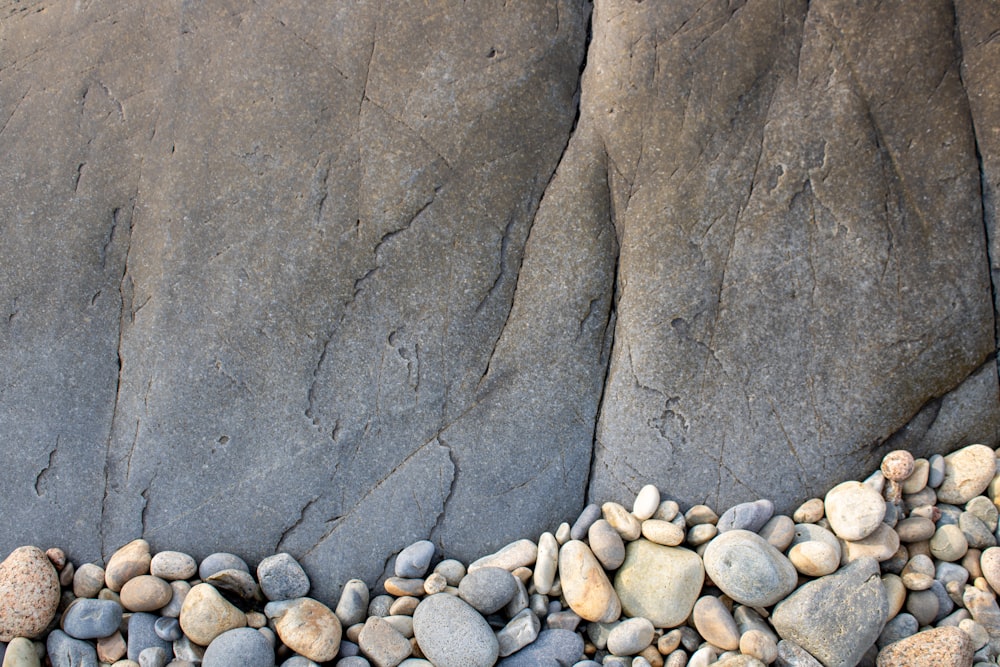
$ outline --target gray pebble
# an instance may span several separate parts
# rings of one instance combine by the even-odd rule
[[[173,642],[172,648],[174,656],[178,659],[191,662],[200,663],[204,655],[205,648],[192,642],[190,639],[185,636]]]
[[[774,664],[777,667],[825,667],[804,649],[794,642],[790,640],[783,640],[778,642],[777,646],[778,650],[778,656]]]
[[[171,581],[170,584],[172,595],[170,602],[158,612],[161,616],[167,616],[175,618],[179,618],[180,612],[187,594],[192,588],[191,584],[186,581]]]
[[[608,635],[607,648],[613,654],[622,656],[635,655],[650,645],[654,637],[654,629],[652,623],[647,619],[638,617],[625,620],[617,624]]]
[[[433,571],[444,576],[449,586],[457,586],[466,573],[466,568],[464,564],[457,560],[451,559],[446,559],[437,564]]]
[[[145,649],[140,653],[138,662],[141,667],[165,667],[171,655],[161,647],[150,647]]]
[[[424,659],[414,658],[409,658],[400,663],[399,667],[434,667],[432,663]]]
[[[583,540],[587,537],[590,526],[602,516],[602,511],[600,506],[596,504],[589,504],[584,508],[571,528],[571,539],[578,540]]]
[[[512,618],[496,635],[498,642],[500,657],[506,657],[520,650],[535,641],[541,629],[541,625],[539,620],[530,609],[525,609]]]
[[[359,645],[346,639],[342,639],[338,656],[341,657],[348,657],[360,655],[360,649]]]
[[[335,610],[336,615],[345,628],[364,621],[369,605],[369,591],[366,583],[358,579],[352,579],[345,584]]]
[[[271,645],[263,634],[253,628],[238,628],[224,632],[215,638],[206,649],[202,663],[202,667],[274,667],[274,651]]]
[[[944,584],[940,581],[935,580],[932,584],[930,590],[936,597],[938,601],[938,612],[935,617],[934,623],[951,614],[955,607],[955,603],[948,594]]]
[[[540,633],[535,641],[520,651],[500,661],[497,667],[568,667],[579,661],[583,657],[584,645],[583,639],[576,633],[563,630],[545,630]]]
[[[268,600],[286,600],[306,596],[310,588],[310,580],[300,564],[289,553],[281,553],[267,557],[261,561],[257,568],[257,576],[262,592]]]
[[[960,508],[954,505],[943,503],[938,503],[937,508],[940,512],[940,517],[935,525],[939,528],[946,525],[958,525],[963,510]]]
[[[156,554],[152,557],[150,565],[150,574],[168,581],[190,579],[198,572],[197,564],[193,557],[183,552],[171,551],[164,551]]]
[[[370,662],[362,656],[349,656],[341,659],[336,662],[336,667],[370,667]]]
[[[154,630],[157,636],[166,641],[171,642],[179,640],[183,635],[178,619],[169,617],[159,617],[154,623]]]
[[[756,533],[764,526],[774,513],[774,505],[769,499],[761,499],[755,501],[738,504],[725,511],[719,519],[717,525],[718,531],[722,533],[731,530],[746,530]]]
[[[914,616],[917,620],[920,626],[928,625],[932,624],[938,615],[939,609],[939,601],[937,595],[931,590],[925,590],[923,591],[910,591],[907,596],[905,607],[906,611]]]
[[[529,607],[542,621],[547,617],[549,601],[548,596],[535,593],[530,596],[529,603]]]
[[[1000,512],[994,503],[987,496],[977,496],[965,504],[965,510],[972,513],[982,520],[989,530],[996,531],[1000,520]]]
[[[109,636],[117,630],[122,622],[123,612],[121,605],[114,601],[85,598],[78,598],[65,610],[61,624],[62,630],[68,635],[76,639],[95,639]]]
[[[129,660],[138,661],[139,656],[144,649],[152,647],[159,647],[169,652],[172,650],[172,644],[160,638],[155,631],[155,623],[159,616],[149,613],[139,612],[131,615],[128,621],[127,636],[127,656]]]
[[[303,656],[295,655],[281,663],[281,667],[319,667],[318,663],[316,663]]]
[[[517,589],[514,595],[504,608],[504,613],[507,618],[512,618],[523,610],[528,608],[530,603],[530,596],[523,582],[516,577],[514,578]]]
[[[96,651],[93,645],[88,642],[74,638],[59,629],[50,632],[46,641],[46,650],[53,667],[98,667]]]
[[[390,615],[390,610],[391,606],[394,601],[393,597],[389,595],[379,595],[372,598],[368,606],[367,615],[370,616],[377,616],[382,617]]]
[[[441,592],[423,599],[414,611],[413,620],[414,636],[426,658],[439,667],[492,667],[498,656],[498,642],[488,623],[474,608],[460,598]]]
[[[997,540],[995,536],[983,520],[971,512],[965,511],[960,514],[958,523],[959,527],[965,536],[969,547],[982,550],[997,545]]]
[[[624,542],[619,532],[613,528],[609,522],[604,519],[599,519],[590,526],[587,537],[591,551],[605,569],[610,571],[615,570],[623,564],[626,555]]]
[[[597,662],[593,660],[584,660],[573,664],[572,667],[601,667],[601,663]]]
[[[946,463],[944,457],[939,454],[934,454],[929,459],[929,468],[927,486],[935,489],[939,487],[944,480],[946,469]]]
[[[198,571],[198,575],[201,580],[205,580],[214,574],[225,570],[232,569],[240,570],[244,572],[249,572],[249,568],[244,560],[238,556],[230,553],[219,552],[211,554],[204,559],[199,566]]]
[[[880,648],[915,634],[919,628],[919,623],[915,617],[908,613],[900,613],[894,618],[887,622],[875,644]]]
[[[572,631],[576,631],[579,625],[582,620],[580,616],[570,610],[565,610],[549,614],[546,618],[546,625],[548,629],[562,629]]]
[[[492,614],[506,605],[513,597],[517,591],[515,577],[508,571],[498,567],[483,567],[467,574],[458,585],[459,596],[479,612],[485,615]]]
[[[397,555],[394,567],[395,575],[399,577],[410,578],[422,578],[427,572],[430,563],[435,551],[435,547],[433,543],[427,540],[421,540],[410,545],[404,549]]]

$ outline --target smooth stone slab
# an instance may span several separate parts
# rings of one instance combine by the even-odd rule
[[[559,555],[559,575],[564,597],[570,608],[582,618],[590,621],[606,623],[616,620],[621,615],[621,605],[617,594],[600,563],[585,543],[577,540],[571,540],[561,547]]]
[[[309,578],[298,561],[288,553],[279,553],[261,560],[257,568],[257,577],[261,591],[268,600],[285,600],[306,596],[311,586]]]
[[[497,667],[569,667],[578,661],[583,657],[584,643],[579,634],[565,630],[553,629],[542,631],[534,642],[520,651],[505,658],[498,663]]]
[[[93,645],[88,642],[73,638],[59,630],[53,630],[46,639],[46,650],[53,667],[98,667],[96,651]]]
[[[60,586],[56,570],[43,551],[33,545],[16,548],[0,565],[0,642],[9,642],[15,637],[38,638],[55,616],[60,597]]]
[[[123,613],[122,606],[114,601],[84,598],[77,598],[65,611],[61,620],[61,629],[71,637],[82,640],[95,639],[112,635],[119,627],[122,621]]]
[[[962,448],[945,456],[945,472],[943,480],[936,490],[939,501],[957,505],[963,504],[985,491],[996,473],[996,455],[993,449],[981,444],[974,444]]]
[[[413,621],[414,636],[425,657],[437,667],[492,667],[497,660],[499,649],[497,640],[487,621],[472,607],[460,598],[443,592],[428,597],[421,601],[414,612]]]
[[[879,577],[878,562],[866,557],[851,562],[835,573],[806,583],[776,606],[770,620],[781,637],[795,642],[828,667],[854,667],[880,634],[887,620],[889,608],[885,589]]]
[[[789,559],[754,532],[742,530],[732,530],[719,535],[709,543],[703,554],[706,573],[716,585],[733,600],[742,604],[764,607],[772,605],[784,598],[796,588],[798,574]]]
[[[615,575],[614,588],[621,603],[622,610],[627,616],[647,618],[656,628],[670,628],[681,624],[689,616],[702,588],[705,572],[701,558],[694,552],[684,548],[664,546],[641,539],[627,544],[625,560]]]
[[[215,637],[205,651],[201,667],[273,667],[275,663],[274,650],[267,638],[258,630],[243,627],[228,630]]]

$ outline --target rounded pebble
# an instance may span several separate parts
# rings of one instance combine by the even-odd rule
[[[739,649],[740,634],[734,619],[729,611],[717,597],[709,595],[700,598],[694,606],[692,617],[695,628],[704,639],[713,645],[727,651]]]
[[[146,612],[158,610],[169,603],[173,594],[170,584],[164,580],[151,575],[140,575],[126,581],[120,590],[120,602],[125,609],[135,612]]]
[[[191,588],[184,600],[179,617],[179,621],[185,635],[199,645],[207,646],[219,635],[226,631],[246,626],[246,615],[228,601],[210,584],[200,583]]]
[[[257,576],[261,591],[268,600],[286,600],[305,596],[310,590],[310,580],[298,561],[288,553],[280,553],[268,557],[262,560],[257,567]]]
[[[458,587],[460,597],[482,614],[487,615],[494,613],[506,605],[517,591],[515,579],[511,573],[501,568],[495,567],[485,567],[469,573],[463,578]]]
[[[42,550],[33,546],[23,546],[14,550],[0,565],[0,642],[10,642],[14,637],[37,638],[42,634],[55,616],[60,599],[60,585],[56,569]]]
[[[98,594],[105,584],[105,570],[99,566],[92,563],[85,563],[75,570],[73,581],[73,592],[76,597],[81,598],[95,598]]]
[[[545,531],[539,538],[537,556],[533,576],[533,583],[537,592],[541,594],[548,594],[553,585],[557,571],[558,561],[559,543],[553,534]]]
[[[123,611],[122,606],[113,601],[84,598],[77,598],[64,612],[60,624],[63,631],[70,636],[77,639],[95,639],[112,635],[121,625],[123,617]]]
[[[618,619],[621,612],[620,601],[600,563],[585,543],[577,540],[571,540],[561,547],[559,555],[559,574],[564,596],[569,607],[582,618],[590,621],[607,623]]]
[[[996,473],[996,455],[993,449],[981,444],[973,444],[960,449],[944,457],[945,463],[945,473],[942,481],[936,492],[940,502],[958,505],[963,504],[985,491]]]
[[[623,610],[627,616],[648,618],[656,628],[669,628],[679,625],[689,616],[700,594],[704,580],[704,569],[702,559],[694,552],[684,548],[658,545],[646,540],[637,540],[627,546],[625,560],[615,575],[614,588]]]
[[[685,536],[685,531],[675,524],[669,521],[654,519],[649,519],[642,522],[641,528],[642,536],[646,539],[654,543],[666,546],[678,546],[683,543]],[[621,556],[624,557],[624,549]]]
[[[257,630],[250,628],[235,628],[222,633],[211,642],[205,652],[201,667],[274,667],[274,650],[263,634]]]
[[[370,617],[365,623],[360,633],[358,643],[361,651],[375,667],[394,667],[411,655],[411,645],[408,639],[386,620],[378,617]]]
[[[918,633],[886,646],[879,652],[876,667],[911,667],[915,665],[933,665],[937,667],[967,667],[972,664],[974,650],[969,636],[960,629],[951,627],[941,627]]]
[[[840,554],[827,543],[818,541],[806,541],[794,545],[788,552],[787,556],[797,571],[805,576],[816,577],[823,576],[836,571],[840,564]]]
[[[776,639],[768,634],[759,630],[754,629],[744,632],[741,636],[739,642],[739,649],[741,653],[755,658],[766,664],[772,664],[777,658],[778,653]]]
[[[824,504],[822,499],[818,498],[813,498],[806,501],[795,510],[792,517],[795,523],[815,523],[824,517]]]
[[[620,567],[625,557],[625,543],[618,531],[614,529],[610,523],[604,519],[599,519],[592,524],[588,532],[588,540],[590,549],[606,570],[612,571]]]
[[[115,592],[119,592],[126,581],[140,575],[148,574],[151,561],[150,548],[148,542],[142,539],[136,539],[118,549],[110,558],[105,569],[105,580],[107,588]]]
[[[364,581],[357,579],[351,579],[345,584],[340,596],[335,612],[343,627],[348,627],[364,621],[370,601],[370,596],[368,588]]]
[[[845,540],[854,541],[862,540],[870,535],[877,529],[885,515],[885,502],[879,492],[867,485],[856,481],[847,481],[833,487],[826,495],[824,501],[824,510],[832,531],[839,537]]]
[[[961,559],[968,550],[968,543],[964,534],[957,525],[949,524],[938,528],[930,541],[930,550],[932,555],[939,560],[953,562]]]
[[[238,556],[234,554],[223,552],[218,552],[209,555],[202,561],[198,568],[198,575],[200,579],[205,580],[213,575],[225,570],[234,569],[249,573],[249,568],[244,560]]]
[[[651,518],[658,508],[660,503],[660,495],[659,491],[655,485],[649,484],[642,487],[637,495],[633,504],[632,514],[640,521]]]
[[[156,615],[143,612],[137,612],[130,615],[127,622],[127,655],[128,659],[137,661],[143,650],[152,647],[160,647],[167,651],[171,650],[171,643],[163,640],[156,634],[155,629]]]
[[[323,662],[331,660],[337,655],[342,637],[342,626],[337,616],[327,606],[309,596],[290,600],[270,602],[265,608],[265,613],[274,623],[274,629],[283,643],[297,653],[317,662]]]
[[[773,502],[765,498],[754,501],[737,504],[724,512],[716,523],[719,533],[734,530],[746,530],[757,533],[767,522],[773,516],[774,508]]]
[[[880,468],[885,478],[897,482],[901,482],[908,478],[913,472],[914,468],[914,457],[908,450],[896,450],[884,455]]]
[[[435,547],[433,543],[427,540],[421,540],[406,547],[397,555],[394,567],[395,576],[407,578],[422,578],[426,574],[435,552]]]
[[[779,551],[784,552],[791,544],[795,536],[795,524],[791,518],[785,515],[776,515],[769,519],[758,532],[760,536]]]
[[[616,655],[625,656],[637,654],[651,644],[655,631],[652,623],[647,619],[640,617],[625,620],[618,624],[612,629],[607,638],[607,650]]]
[[[168,581],[192,579],[197,573],[197,564],[193,557],[185,553],[176,551],[162,551],[152,556],[150,564],[150,574]]]
[[[539,667],[543,665],[572,665],[583,657],[584,647],[583,639],[576,633],[565,630],[555,629],[549,629],[540,632],[538,638],[519,652],[515,653],[499,662],[497,667]]]
[[[639,538],[641,534],[641,525],[639,519],[633,515],[620,504],[613,502],[607,502],[602,505],[602,511],[604,518],[621,536],[624,541],[632,541]]]
[[[511,619],[496,635],[498,643],[498,653],[500,657],[505,657],[518,651],[534,641],[540,632],[541,624],[537,616],[529,609],[524,609],[515,615]]]
[[[497,640],[487,621],[472,607],[461,599],[445,593],[430,596],[421,601],[414,613],[413,622],[414,636],[424,656],[437,667],[492,667],[497,660],[499,649]]]
[[[46,640],[46,653],[53,667],[96,667],[97,663],[96,649],[89,642],[73,638],[58,629],[51,631]]]
[[[940,454],[934,454],[929,459],[929,472],[927,485],[932,488],[938,488],[944,479],[946,468],[945,458]]]
[[[582,540],[587,537],[591,525],[596,521],[601,518],[601,509],[599,505],[593,503],[588,505],[583,509],[571,528],[570,537],[576,540]]]
[[[795,568],[785,556],[754,532],[741,530],[733,530],[721,534],[709,544],[703,555],[705,570],[715,585],[733,600],[746,605],[764,607],[772,605],[784,598],[796,588],[798,576]]]
[[[483,567],[500,567],[507,570],[512,571],[519,567],[533,565],[537,557],[537,546],[533,541],[526,539],[521,539],[507,545],[493,554],[485,556],[468,565],[467,573]]]

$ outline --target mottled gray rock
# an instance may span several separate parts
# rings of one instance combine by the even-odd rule
[[[536,640],[520,651],[500,661],[497,667],[569,667],[581,659],[583,655],[584,645],[583,639],[576,633],[565,630],[554,629],[541,631]]]
[[[414,636],[424,655],[438,667],[493,667],[498,655],[498,644],[493,632],[483,617],[471,606],[459,598],[445,593],[428,596],[416,608],[413,618]]]
[[[484,567],[469,573],[459,582],[458,591],[461,598],[482,614],[486,615],[494,613],[506,605],[518,590],[514,576],[506,570],[496,567]]]
[[[170,653],[172,649],[172,643],[159,637],[155,629],[155,624],[158,617],[151,613],[134,613],[129,617],[127,631],[127,656],[129,660],[138,661],[139,654],[145,649],[151,647],[160,647]]]
[[[703,555],[706,573],[723,592],[735,601],[746,605],[764,607],[772,605],[783,599],[796,588],[798,576],[796,570],[788,558],[755,533],[744,530],[731,530],[721,534],[710,542]]]
[[[735,505],[724,512],[719,518],[717,525],[719,532],[723,532],[731,530],[746,530],[757,533],[770,520],[774,512],[773,503],[767,499],[760,499]]]
[[[46,639],[46,650],[53,667],[97,667],[98,663],[96,651],[93,645],[89,642],[73,638],[60,630],[53,630]]]
[[[198,575],[200,579],[205,580],[216,574],[229,570],[236,570],[249,573],[249,567],[242,557],[232,553],[222,552],[216,552],[210,554],[202,560],[198,567]]]
[[[70,636],[77,639],[95,639],[108,636],[118,629],[122,621],[123,610],[120,604],[111,600],[87,599],[76,599],[64,612],[60,622],[61,629]]]
[[[427,540],[420,540],[408,546],[397,555],[394,566],[396,577],[419,578],[424,576],[435,551],[435,547],[433,543]]]
[[[260,631],[250,628],[236,628],[222,633],[212,640],[205,652],[202,663],[203,667],[274,667],[274,651],[271,645]]]
[[[261,590],[268,600],[286,600],[305,596],[310,590],[310,580],[298,562],[290,554],[280,553],[266,558],[260,562],[257,568],[257,577]]]
[[[808,582],[775,606],[771,621],[781,638],[793,641],[818,659],[827,667],[851,667],[857,664],[866,651],[876,642],[887,620],[888,604],[886,591],[879,577],[878,563],[873,558],[863,557],[848,564],[835,573]]]

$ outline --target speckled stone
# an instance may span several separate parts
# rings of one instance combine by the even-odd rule
[[[788,558],[755,533],[743,530],[734,530],[719,534],[705,549],[703,556],[706,573],[716,585],[733,600],[742,604],[764,607],[772,605],[784,598],[795,589],[798,577],[796,570]]]
[[[497,660],[499,648],[497,640],[488,623],[475,609],[459,598],[445,593],[430,596],[421,601],[414,613],[414,636],[424,656],[437,667],[492,667]]]
[[[939,627],[915,634],[884,647],[879,653],[876,663],[877,667],[969,667],[972,663],[974,650],[971,640],[967,634],[958,628],[950,627]]]
[[[261,591],[268,600],[286,600],[305,596],[310,590],[310,580],[300,564],[289,553],[280,553],[268,557],[262,560],[257,567],[257,576]]]
[[[684,548],[663,546],[641,539],[630,543],[627,547],[625,560],[615,575],[614,587],[626,616],[648,618],[656,628],[671,628],[683,623],[690,613],[701,591],[704,580],[704,570],[702,559],[694,552]]]
[[[274,667],[274,650],[267,638],[258,630],[243,627],[229,630],[216,637],[206,649],[202,663],[202,667]]]
[[[119,592],[126,581],[140,575],[148,574],[151,561],[150,547],[147,541],[142,539],[136,539],[118,549],[110,558],[105,569],[105,580],[107,588],[115,592]]]
[[[57,572],[51,562],[42,550],[33,546],[25,546],[15,549],[0,565],[0,641],[9,642],[15,637],[38,638],[55,616],[60,598],[60,586]]]
[[[996,473],[996,456],[994,450],[982,444],[972,444],[945,456],[945,475],[937,491],[938,501],[958,505],[963,504],[982,493],[990,483]]]

